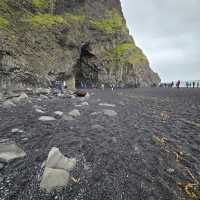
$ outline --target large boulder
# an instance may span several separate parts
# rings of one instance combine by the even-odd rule
[[[0,143],[0,161],[3,162],[8,163],[16,159],[23,158],[26,156],[26,153],[14,143],[10,142],[11,143]]]
[[[67,186],[67,185],[69,181],[69,173],[66,171],[58,169],[54,169],[46,167],[43,174],[42,180],[40,186],[41,189],[47,191],[45,192],[50,192],[54,189],[58,188],[62,188],[63,186]]]
[[[59,150],[58,148],[53,147],[49,153],[47,160],[45,164],[45,168],[44,171],[40,185],[40,188],[45,191],[50,192],[55,189],[60,188],[67,186],[68,182],[69,182],[70,176],[69,172],[76,166],[76,159],[74,158],[68,158],[63,155]]]
[[[70,171],[75,167],[76,163],[76,159],[72,158],[71,159],[66,157],[60,152],[58,148],[53,147],[49,153],[46,163],[46,167],[56,169],[62,169],[68,171]]]

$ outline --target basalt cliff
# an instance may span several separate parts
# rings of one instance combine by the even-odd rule
[[[150,69],[148,60],[140,48],[137,47],[133,39],[130,35],[122,12],[120,0],[0,0],[0,87],[50,86],[54,80],[66,81],[68,88],[79,87],[82,81],[89,86],[93,84],[98,85],[102,83],[106,85],[115,84],[130,86],[146,86],[157,85],[160,81],[159,76]]]

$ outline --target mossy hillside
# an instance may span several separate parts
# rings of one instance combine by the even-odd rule
[[[123,18],[121,14],[115,9],[114,9],[110,11],[106,11],[105,17],[102,19],[92,19],[90,20],[91,24],[92,27],[98,29],[103,32],[109,34],[113,34],[119,31],[121,31],[125,33],[128,33],[128,30],[125,23]]]
[[[87,19],[87,16],[83,15],[68,13],[65,13],[64,16],[65,19],[68,23],[73,24],[81,24],[87,21],[88,17]]]
[[[32,3],[33,7],[40,9],[48,8],[50,1],[48,0],[32,0]]]
[[[112,71],[118,71],[121,67],[126,66],[134,66],[148,63],[148,61],[146,57],[140,49],[134,45],[134,42],[131,42],[131,39],[130,41],[122,43],[116,44],[116,46],[112,49],[110,51],[106,51],[104,54],[104,58],[108,61],[110,61],[109,64],[106,65],[107,70]]]
[[[10,24],[8,20],[5,18],[0,16],[0,28],[7,29],[8,29]]]
[[[26,22],[33,26],[40,26],[51,27],[56,25],[60,25],[67,24],[66,19],[65,21],[64,17],[58,15],[54,15],[46,14],[38,13],[40,14],[31,15],[23,17],[25,18],[21,21]]]

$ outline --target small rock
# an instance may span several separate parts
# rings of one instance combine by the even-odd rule
[[[0,170],[4,168],[4,166],[1,162],[0,165]]]
[[[57,120],[53,117],[49,116],[43,116],[39,117],[39,120],[42,121],[53,121]]]
[[[49,99],[46,95],[40,94],[40,99]]]
[[[84,102],[80,104],[83,106],[89,106],[88,102]]]
[[[168,167],[167,172],[172,173],[176,172],[175,171],[175,169],[169,168]]]
[[[80,114],[79,110],[75,109],[73,110],[70,112],[69,111],[69,115],[73,117],[77,117],[81,115]]]
[[[75,107],[76,107],[89,106],[88,102],[83,102],[79,105],[75,105]]]
[[[106,115],[110,117],[113,117],[117,115],[117,113],[113,110],[105,110],[103,111],[104,115]]]
[[[46,113],[42,110],[38,108],[36,108],[35,111],[39,113],[43,114]]]
[[[104,127],[100,125],[96,124],[97,125],[92,125],[92,129],[96,129],[100,130],[104,129]]]
[[[71,121],[75,119],[71,116],[63,115],[62,118],[64,121]]]
[[[17,107],[15,106],[17,105],[10,100],[6,100],[8,101],[3,102],[2,107],[3,105],[3,108],[9,109],[13,107]]]
[[[23,133],[24,131],[17,128],[15,128],[10,131],[13,133]]]
[[[94,112],[89,115],[92,115],[93,116],[101,114],[103,112]]]
[[[15,103],[19,103],[21,101],[29,100],[27,99],[29,98],[27,94],[23,93],[21,93],[19,97],[15,97],[11,100]]]
[[[58,117],[62,117],[63,116],[63,112],[59,111],[55,111],[54,114]]]
[[[50,94],[51,90],[48,88],[37,88],[35,92],[37,95],[46,95]]]
[[[115,143],[117,143],[117,138],[116,137],[112,137],[112,141]]]
[[[112,104],[104,103],[100,103],[99,106],[114,107],[116,107],[116,105]]]
[[[123,106],[127,105],[123,102],[121,101],[120,100],[119,105]]]
[[[3,94],[1,92],[0,94],[0,100],[4,99],[3,98]]]
[[[9,162],[19,158],[24,158],[26,155],[26,153],[14,143],[0,143],[0,161],[7,163],[9,163]]]

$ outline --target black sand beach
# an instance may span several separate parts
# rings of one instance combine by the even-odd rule
[[[14,161],[4,166],[0,173],[0,200],[51,200],[55,199],[62,200],[193,200],[199,200],[200,192],[199,182],[200,178],[200,89],[170,89],[156,88],[154,89],[133,89],[112,91],[108,90],[90,90],[90,98],[83,100],[88,102],[89,106],[75,107],[81,103],[81,98],[70,99],[58,97],[46,99],[39,101],[36,97],[31,99],[31,103],[19,104],[11,109],[0,108],[0,140],[8,139],[17,143],[27,154],[25,158]],[[42,172],[42,165],[52,147],[58,147],[65,156],[77,158],[77,167],[71,174],[74,178],[64,190],[47,194],[39,190],[40,179]],[[75,108],[80,111],[81,116],[72,121],[65,121],[61,119],[51,122],[42,122],[37,119],[43,114],[35,112],[34,105],[42,106],[48,116],[54,116],[54,111],[60,111],[67,113]],[[112,117],[106,116],[101,111],[105,109],[117,111],[117,115]],[[23,133],[11,133],[12,128],[17,128],[24,131]],[[114,104],[116,107],[100,106],[99,103],[105,103]]]

